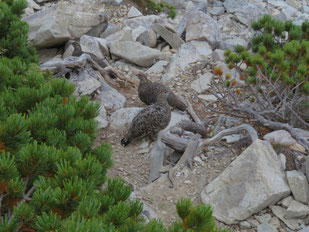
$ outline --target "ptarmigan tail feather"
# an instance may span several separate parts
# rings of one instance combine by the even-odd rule
[[[124,138],[121,140],[121,144],[124,148],[125,147],[132,141],[130,141]]]

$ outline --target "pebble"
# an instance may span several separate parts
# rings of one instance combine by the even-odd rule
[[[189,180],[185,180],[184,183],[184,184],[191,185],[193,183]]]

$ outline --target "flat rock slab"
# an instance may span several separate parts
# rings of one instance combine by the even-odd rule
[[[294,200],[293,200],[289,206],[286,212],[285,218],[303,218],[309,214],[309,208],[308,206]]]
[[[301,172],[294,170],[292,171],[288,171],[287,174],[288,183],[295,199],[297,201],[307,204],[308,202],[309,190],[309,186],[306,178],[304,174]]]
[[[201,194],[202,202],[209,204],[213,207],[213,214],[216,219],[227,224],[234,224],[246,219],[253,214],[258,212],[270,205],[289,195],[290,191],[289,187],[287,183],[286,176],[279,158],[268,141],[257,140],[252,144],[234,161],[227,167],[225,171],[205,188]]]
[[[113,44],[112,43],[110,50],[111,54],[124,59],[130,62],[143,67],[148,67],[154,64],[159,57],[160,55],[160,51],[142,45],[138,42],[126,41],[119,41]]]
[[[172,48],[177,49],[185,42],[176,34],[178,33],[175,33],[166,28],[165,26],[157,23],[156,23],[152,25],[153,30],[158,34],[169,44],[170,44]]]
[[[286,214],[286,209],[280,206],[270,206],[271,209],[274,215],[276,216],[282,221],[291,229],[295,231],[301,229],[301,224],[302,226],[303,221],[299,219],[287,219],[284,217]]]
[[[60,45],[64,43],[69,39],[75,39],[88,32],[91,28],[100,24],[106,21],[106,16],[99,14],[94,14],[80,11],[79,6],[63,1],[59,1],[56,5],[44,10],[39,11],[30,16],[22,18],[23,20],[29,24],[29,30],[28,37],[31,44],[38,48],[46,48],[55,46]]]

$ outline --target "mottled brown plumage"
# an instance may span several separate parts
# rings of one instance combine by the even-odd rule
[[[159,94],[155,103],[144,108],[134,117],[131,123],[128,131],[124,137],[121,141],[121,145],[125,147],[133,140],[145,137],[152,138],[161,130],[163,130],[169,124],[171,117],[171,112],[170,107],[167,101],[167,98],[169,94],[169,90],[162,90]]]
[[[152,104],[156,101],[160,91],[165,90],[169,91],[169,94],[167,100],[170,106],[180,110],[185,111],[187,107],[169,88],[160,83],[151,82],[145,75],[140,73],[141,74],[137,74],[137,78],[138,77],[140,81],[138,89],[138,95],[141,101],[148,105]]]

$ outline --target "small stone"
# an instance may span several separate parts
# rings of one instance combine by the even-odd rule
[[[261,224],[257,227],[257,232],[277,232],[278,230],[273,226],[269,224],[265,223]]]
[[[195,158],[194,156],[194,161],[199,163],[203,163],[203,162],[200,158],[196,156]]]
[[[137,9],[133,6],[132,6],[129,11],[128,14],[128,18],[132,18],[142,16],[142,13]]]
[[[279,156],[280,159],[283,166],[284,170],[286,169],[286,156],[284,154],[280,153]]]
[[[284,198],[282,201],[281,205],[286,208],[288,208],[293,200],[293,197],[291,196],[287,196],[289,197]]]
[[[247,220],[250,224],[252,227],[256,227],[260,224],[259,223],[256,219],[250,218],[251,219],[247,219]]]
[[[240,227],[241,228],[246,229],[250,229],[251,228],[251,224],[247,221],[243,221],[239,223]]]
[[[289,219],[293,218],[291,219],[299,218],[303,218],[309,214],[309,208],[308,206],[298,202],[294,200],[293,200],[290,205],[286,211],[286,213],[284,217]]]
[[[309,190],[309,186],[306,178],[304,174],[295,170],[291,171],[288,171],[287,174],[288,183],[294,196],[295,200],[304,203],[308,203]]]
[[[262,224],[266,224],[270,222],[272,217],[271,216],[270,214],[266,214],[259,216],[255,216],[256,219]]]
[[[189,180],[185,180],[184,183],[184,184],[191,185],[193,183]]]
[[[271,225],[278,229],[281,227],[280,222],[280,221],[277,217],[273,217],[270,222]]]

